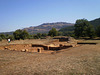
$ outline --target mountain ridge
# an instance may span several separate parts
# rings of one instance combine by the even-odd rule
[[[93,27],[96,28],[99,24],[100,26],[100,18],[96,18],[96,19],[90,21],[91,25],[95,26]]]
[[[39,33],[46,33],[53,28],[57,28],[55,29],[60,30],[62,28],[70,26],[74,26],[74,24],[73,23],[61,22],[57,22],[53,23],[44,23],[38,26],[32,27],[33,26],[26,28],[22,29],[25,30],[27,30],[30,34]]]

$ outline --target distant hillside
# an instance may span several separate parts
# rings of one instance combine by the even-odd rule
[[[58,31],[66,32],[64,31],[73,31],[74,30],[74,26],[70,26],[68,27],[62,28]]]
[[[7,35],[5,34],[13,35],[13,32],[1,32],[0,34],[4,34]]]
[[[53,28],[57,28],[55,29],[60,30],[62,28],[70,26],[73,26],[75,24],[63,22],[57,22],[55,23],[44,23],[38,26],[34,27],[24,28],[26,30],[30,33],[32,34],[35,33],[46,33]]]
[[[73,35],[74,31],[74,26],[70,26],[68,27],[62,28],[58,31],[61,32],[63,33],[63,35],[67,36],[65,35],[69,36],[67,35]]]
[[[95,29],[99,24],[100,26],[100,18],[98,18],[89,22],[94,26]]]

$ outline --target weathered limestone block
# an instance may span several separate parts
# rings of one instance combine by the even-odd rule
[[[26,52],[26,49],[23,49],[20,51],[25,52]]]
[[[3,47],[6,49],[8,49],[8,47]]]
[[[25,49],[26,52],[28,52],[28,49]]]

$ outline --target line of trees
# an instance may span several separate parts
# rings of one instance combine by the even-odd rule
[[[17,30],[14,32],[13,31],[13,35],[7,35],[9,34],[3,35],[5,34],[0,34],[0,40],[1,42],[4,38],[5,39],[17,40],[24,39],[22,40],[27,39],[35,39],[44,38],[49,35],[45,33],[40,34],[42,33],[39,33],[31,35],[25,30],[19,30],[21,29]]]
[[[12,40],[17,40],[24,39],[22,40],[27,39],[33,39],[46,38],[44,37],[49,36],[53,37],[58,35],[58,31],[54,28],[53,28],[47,33],[49,34],[44,33],[40,34],[42,33],[39,33],[31,35],[25,30],[20,30],[20,29],[15,31],[14,33],[13,31],[13,35],[10,35],[6,34],[8,35],[0,34],[0,41],[2,41],[2,39],[8,39],[8,38]]]
[[[58,31],[54,28],[51,29],[48,33],[49,34],[44,33],[40,34],[42,33],[39,33],[31,35],[25,30],[20,30],[20,29],[15,31],[14,33],[13,31],[13,35],[10,35],[6,34],[8,35],[0,34],[0,41],[2,41],[2,39],[8,39],[8,38],[12,40],[17,40],[24,39],[22,40],[27,39],[34,39],[45,38],[47,36],[52,36],[50,37],[59,36],[63,36],[61,35],[67,36],[65,35],[69,36],[78,37],[76,38],[84,37],[88,37],[92,38],[96,37],[100,37],[100,25],[96,28],[93,27],[88,20],[84,19],[80,19],[76,20],[76,22],[74,26],[75,27],[64,28],[63,31],[64,32]],[[66,32],[66,30],[67,28],[67,31],[70,30],[69,32]]]
[[[3,35],[5,34],[0,34],[0,41],[2,41],[2,39],[7,39],[11,38],[9,39],[14,40],[14,36],[12,35],[7,35],[9,34]]]
[[[15,40],[17,40],[24,39],[22,40],[27,39],[37,39],[46,37],[48,35],[45,33],[41,33],[43,34],[39,33],[31,35],[25,30],[19,30],[21,29],[17,30],[13,33],[13,35]]]

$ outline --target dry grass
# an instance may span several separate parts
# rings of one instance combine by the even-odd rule
[[[62,52],[59,52],[55,54],[56,53],[52,54],[45,54],[33,53],[21,52],[5,50],[0,50],[0,75],[100,75],[100,44],[96,44],[98,45],[82,45],[80,46],[67,49],[63,49]]]
[[[19,40],[11,41],[10,44],[46,44],[50,42],[56,40],[54,39],[29,39],[31,40],[27,39],[25,40]],[[2,40],[4,41],[0,41],[0,45],[8,45],[9,44],[7,40]]]
[[[78,42],[89,43],[100,43],[100,40],[78,40]]]

